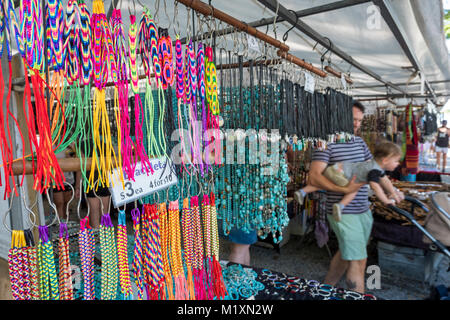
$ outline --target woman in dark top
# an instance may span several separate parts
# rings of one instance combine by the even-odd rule
[[[446,160],[449,144],[450,129],[446,127],[447,121],[445,120],[443,121],[442,122],[442,127],[438,128],[436,140],[436,148],[435,146],[436,154],[436,163],[439,171],[445,172],[446,164]],[[442,153],[442,166],[440,166],[440,161],[441,155]]]

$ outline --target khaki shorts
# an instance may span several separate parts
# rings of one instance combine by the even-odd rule
[[[342,260],[362,260],[367,258],[367,246],[370,236],[373,224],[373,217],[371,212],[369,209],[368,211],[360,214],[343,214],[341,219],[338,223],[331,215],[327,215],[328,221],[338,240],[339,248]]]

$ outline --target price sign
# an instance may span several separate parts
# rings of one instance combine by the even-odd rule
[[[247,33],[248,48],[253,51],[260,53],[260,50],[257,42],[255,38],[252,36],[248,34]]]
[[[125,204],[129,203],[153,193],[167,188],[177,183],[177,179],[176,175],[170,167],[172,162],[167,160],[167,158],[163,157],[161,158],[151,159],[150,162],[154,172],[152,175],[151,172],[147,173],[140,162],[137,165],[135,170],[134,181],[128,178],[124,171],[124,189],[119,177],[118,171],[116,168],[111,176],[114,186],[109,188],[112,198],[113,203],[116,208]]]
[[[341,82],[344,89],[347,89],[347,83],[344,73],[341,73]]]
[[[305,72],[305,85],[304,90],[311,93],[314,93],[315,87],[315,80],[313,76],[308,73]]]

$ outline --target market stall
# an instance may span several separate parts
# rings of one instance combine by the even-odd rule
[[[407,219],[386,206],[376,199],[372,197],[372,210],[374,214],[374,228],[372,234],[374,238],[398,245],[405,246],[414,247],[422,249],[428,249],[429,245],[423,242],[423,234]],[[435,192],[447,192],[450,190],[448,184],[432,182],[420,182],[416,183],[404,182],[397,182],[393,185],[400,190],[406,195],[417,199],[423,202],[428,208],[431,207],[431,200],[430,195]],[[412,213],[415,219],[419,224],[423,225],[428,213],[418,206],[406,201],[404,201],[398,204],[398,207]]]
[[[372,211],[374,215],[374,223],[372,233],[373,240],[377,241],[378,253],[378,259],[380,266],[388,270],[393,271],[399,268],[404,269],[403,275],[432,283],[437,271],[438,266],[444,257],[441,251],[424,234],[411,220],[389,207],[381,203],[376,199],[372,197]],[[409,201],[404,201],[398,204],[397,207],[411,214],[411,218],[415,220],[420,226],[425,227],[425,222],[429,220],[429,215],[434,214],[431,210],[433,206],[431,195],[437,193],[445,193],[449,191],[449,185],[435,182],[419,182],[415,183],[407,182],[398,182],[394,185],[408,197],[419,200],[421,202]],[[430,233],[434,238],[438,235]],[[445,224],[442,225],[445,231]]]

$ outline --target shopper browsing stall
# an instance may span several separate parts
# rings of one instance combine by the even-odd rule
[[[324,176],[337,185],[342,186],[346,186],[352,177],[356,175],[356,182],[361,182],[368,183],[378,198],[385,204],[395,204],[395,199],[389,199],[382,187],[379,185],[380,181],[385,175],[385,170],[392,171],[398,167],[402,154],[400,147],[393,143],[387,141],[376,145],[374,153],[374,159],[363,162],[339,162],[327,167],[323,174]],[[341,201],[333,205],[333,218],[338,222],[342,219],[342,212],[354,199],[358,192],[356,191],[352,193],[345,194]],[[294,197],[301,204],[303,204],[305,196],[310,193],[321,189],[309,184],[303,188],[295,192]],[[390,184],[389,180],[386,182]]]
[[[436,155],[436,163],[439,171],[445,172],[446,165],[447,159],[447,154],[450,141],[449,140],[450,132],[450,128],[446,128],[447,122],[448,121],[444,120],[442,122],[442,127],[438,128],[436,140],[436,149],[435,147]],[[440,162],[441,156],[441,154],[442,156],[442,166]]]
[[[336,185],[323,175],[326,167],[342,161],[359,162],[371,160],[372,156],[365,142],[356,135],[353,140],[346,143],[339,143],[329,144],[327,149],[323,151],[316,151],[313,155],[313,159],[310,169],[310,183],[326,190],[328,220],[338,239],[339,249],[332,259],[329,269],[324,282],[333,285],[337,284],[342,276],[346,275],[346,282],[349,289],[364,293],[364,277],[367,258],[367,246],[373,222],[372,214],[369,208],[368,193],[368,187],[363,184],[354,182],[357,177],[353,177],[349,184],[344,187]],[[333,205],[341,200],[346,194],[358,191],[353,200],[343,209],[341,221],[337,222],[331,217]],[[364,116],[364,106],[358,102],[353,102],[353,119],[354,133],[357,134]],[[394,194],[402,200],[403,196],[394,189],[386,185],[385,181],[381,181],[381,186],[386,189],[388,193]]]

